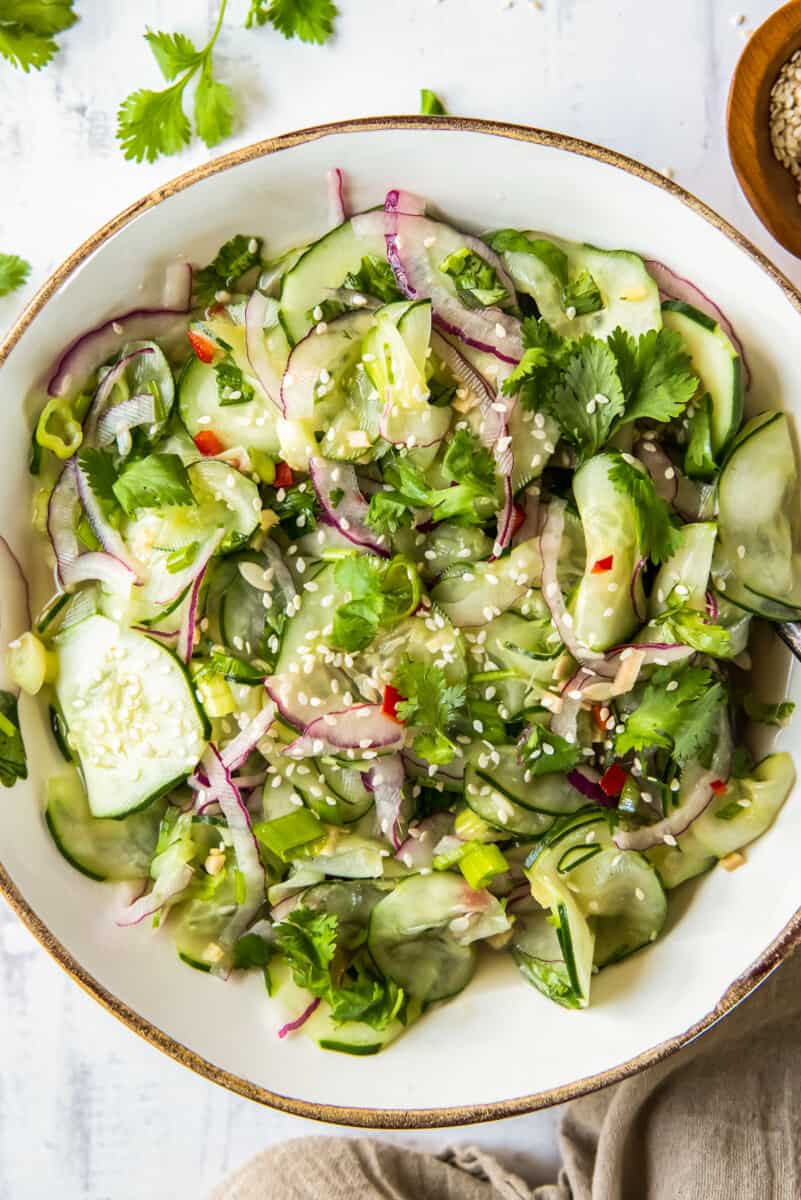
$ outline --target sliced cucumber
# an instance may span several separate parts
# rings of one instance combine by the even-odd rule
[[[75,772],[51,777],[47,783],[45,818],[56,845],[66,859],[82,873],[96,880],[111,881],[147,879],[157,843],[160,824],[167,800],[157,800],[143,810],[122,819],[105,819],[92,816],[81,780]]]
[[[697,844],[718,858],[740,849],[762,835],[771,825],[795,785],[796,773],[791,754],[783,752],[773,754],[763,759],[754,769],[750,777],[738,780],[732,779],[724,792],[713,800],[689,830]]]
[[[469,808],[486,822],[495,828],[525,838],[536,838],[546,832],[554,823],[554,816],[524,807],[509,797],[491,783],[479,777],[472,767],[468,766],[465,771],[464,798]],[[482,754],[477,756],[477,763],[484,762],[489,767],[489,753],[485,747]]]
[[[783,413],[762,413],[746,425],[734,443],[721,473],[719,484],[720,509],[719,526],[722,552],[737,582],[745,592],[745,599],[753,595],[755,609],[768,617],[771,605],[801,616],[801,537],[797,515],[798,503],[797,467],[787,419]],[[737,589],[726,585],[726,597],[739,604]],[[772,619],[794,619],[779,616]]]
[[[363,222],[358,233],[349,221],[334,229],[308,248],[283,278],[280,298],[282,323],[292,344],[299,341],[312,326],[313,320],[308,314],[325,298],[328,290],[339,288],[348,274],[358,272],[363,258],[371,255],[385,261],[386,249],[382,229],[377,225],[375,232],[366,232]]]
[[[381,974],[394,980],[414,999],[425,1005],[455,995],[468,984],[475,971],[477,957],[474,945],[461,945],[450,927],[452,921],[465,913],[465,899],[474,894],[461,876],[446,871],[427,876],[415,875],[404,880],[372,909],[367,946]]]
[[[532,778],[528,783],[524,779],[524,768],[518,758],[517,748],[513,746],[496,746],[493,753],[499,760],[496,765],[493,758],[488,758],[486,748],[480,744],[471,749],[467,762],[465,774],[466,787],[471,783],[488,784],[516,805],[535,813],[551,817],[574,813],[586,806],[586,799],[570,784],[565,775],[558,773],[545,774]]]
[[[573,929],[582,941],[591,942],[591,933],[572,904],[568,893],[561,906],[557,905],[556,917],[547,908],[518,916],[514,924],[510,950],[517,965],[525,979],[550,999],[568,1008],[582,1008],[583,987],[589,988],[589,980],[583,971],[584,981],[578,977],[569,910],[573,911]],[[582,960],[592,962],[592,950],[591,945]]]
[[[713,318],[681,301],[665,301],[662,306],[662,318],[665,327],[680,334],[690,355],[694,371],[700,378],[702,386],[711,399],[710,430],[712,451],[719,457],[739,429],[743,414],[744,384],[741,360],[730,339]]]
[[[370,916],[376,904],[385,897],[393,885],[371,881],[348,881],[326,882],[315,885],[307,889],[303,897],[303,906],[316,912],[332,914],[337,917],[337,945],[352,950],[363,943]]]
[[[332,824],[343,824],[357,821],[369,811],[374,802],[373,796],[364,785],[361,773],[357,770],[340,766],[332,761],[318,760],[321,782],[317,783],[323,790],[323,797],[317,797],[311,785],[303,777],[297,781],[303,790],[307,805]]]
[[[541,475],[549,462],[560,436],[560,427],[551,415],[542,414],[542,426],[535,424],[535,415],[533,411],[525,411],[519,403],[513,406],[508,419],[508,433],[512,440],[513,457],[512,488],[516,494]]]
[[[290,355],[283,385],[289,409],[298,418],[313,419],[320,403],[325,402],[325,411],[330,416],[335,409],[330,402],[336,396],[339,408],[343,399],[343,390],[352,378],[354,369],[361,358],[363,342],[376,321],[373,313],[361,310],[347,313],[311,331],[296,344]]]
[[[680,838],[678,846],[661,845],[647,850],[645,855],[655,868],[664,888],[670,890],[711,870],[716,864],[718,860],[716,856],[710,854],[694,841],[691,830]]]
[[[418,533],[413,529],[399,529],[393,538],[393,550],[419,563],[421,576],[428,582],[435,580],[456,561],[474,562],[490,558],[494,541],[477,526],[464,526],[443,522],[435,525],[425,536],[424,540],[418,545]]]
[[[542,564],[538,540],[532,539],[514,548],[511,553],[491,563],[466,564],[463,568],[455,568],[431,592],[432,599],[456,627],[485,626],[488,621],[518,604],[541,580]]]
[[[170,928],[180,958],[188,965],[209,972],[212,966],[229,966],[230,956],[221,950],[220,938],[238,906],[237,889],[237,873],[234,853],[229,849],[226,853],[225,867],[218,877],[205,875],[189,885],[187,897],[171,908],[169,919]],[[213,843],[219,844],[219,831]]]
[[[513,672],[528,685],[535,683],[547,684],[552,681],[555,663],[561,652],[561,643],[551,639],[553,627],[547,619],[530,620],[512,612],[507,612],[492,620],[486,627],[487,636],[484,646],[487,656],[500,669]]]
[[[612,454],[602,454],[592,458],[577,471],[573,480],[573,490],[586,541],[586,564],[583,576],[570,605],[576,638],[593,650],[602,651],[626,641],[640,625],[637,611],[644,611],[644,595],[640,578],[636,581],[637,605],[633,602],[631,585],[636,565],[644,553],[637,537],[637,515],[631,498],[617,490],[609,477],[616,460]],[[609,570],[597,573],[593,570],[595,562],[611,557],[612,563]]]
[[[705,608],[706,596],[717,534],[717,525],[711,522],[684,525],[679,532],[680,542],[678,549],[661,567],[656,577],[649,601],[649,614],[653,619],[666,609],[673,590],[678,585],[686,590],[681,598],[684,602],[701,611]]]
[[[263,397],[260,391],[256,391],[252,400],[239,404],[220,406],[216,373],[213,367],[193,357],[187,363],[179,379],[179,409],[182,421],[192,438],[204,432],[211,432],[218,438],[224,448],[239,447],[258,450],[273,455],[279,453],[278,421],[279,415],[274,405]]]
[[[69,730],[69,743],[79,758],[93,817],[118,817],[144,807],[183,781],[196,765],[206,745],[206,730],[185,667],[171,652],[140,632],[122,628],[99,614],[88,618],[56,638],[59,666],[56,694]]]
[[[534,298],[541,314],[556,331],[566,337],[579,337],[587,332],[598,338],[606,338],[618,325],[635,336],[652,329],[659,329],[662,324],[658,287],[649,275],[641,258],[633,252],[622,250],[608,250],[528,232],[527,237],[533,241],[542,241],[556,249],[556,259],[546,256],[552,262],[558,260],[559,252],[567,258],[566,271],[561,278],[535,253],[505,252],[502,257],[518,288]],[[602,309],[586,315],[572,315],[563,295],[563,287],[568,280],[573,281],[586,271],[597,284],[603,304]]]
[[[346,879],[379,879],[384,873],[385,862],[389,861],[390,853],[384,842],[338,829],[331,828],[325,845],[315,855],[302,859],[309,868],[322,872],[325,876]]]

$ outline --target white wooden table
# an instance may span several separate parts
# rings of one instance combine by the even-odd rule
[[[244,31],[245,0],[233,0],[217,54],[220,74],[234,84],[239,109],[236,132],[222,150],[289,129],[355,115],[416,111],[420,86],[439,90],[453,112],[506,119],[557,129],[614,147],[665,170],[728,217],[801,282],[801,264],[784,254],[754,219],[736,185],[725,150],[724,117],[727,86],[746,32],[778,6],[769,0],[601,0],[544,0],[542,8],[525,0],[338,0],[343,11],[335,42],[322,49],[287,43],[271,30]],[[0,904],[0,1200],[119,1200],[204,1195],[230,1170],[270,1142],[325,1131],[310,1123],[259,1108],[195,1076],[139,1040],[91,1001],[57,968],[6,908]],[[82,22],[63,38],[63,51],[49,70],[27,77],[0,64],[0,251],[20,253],[35,266],[26,290],[0,302],[0,331],[66,253],[111,215],[154,186],[208,156],[199,142],[178,158],[143,167],[124,162],[113,136],[118,101],[137,86],[157,86],[157,71],[141,35],[145,27],[183,30],[203,43],[216,10],[216,0],[77,0]],[[456,1133],[497,1151],[535,1182],[556,1171],[556,1112],[549,1112]],[[455,1136],[446,1132],[393,1136],[431,1148],[447,1144]]]

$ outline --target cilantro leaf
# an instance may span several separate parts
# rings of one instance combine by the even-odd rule
[[[639,342],[618,326],[609,337],[608,344],[618,363],[618,369],[624,390],[626,410],[619,424],[646,419],[662,422],[667,422],[681,415],[697,391],[698,379],[692,372],[692,363],[679,333],[668,329],[650,330],[640,335]]]
[[[261,263],[262,239],[242,234],[238,234],[222,245],[212,262],[194,273],[193,286],[193,302],[199,306],[206,306],[214,302],[217,291],[231,289],[242,276]]]
[[[336,951],[337,917],[333,914],[317,913],[306,907],[297,907],[275,926],[276,944],[291,968],[295,983],[316,995],[324,995],[330,985],[329,967]]]
[[[626,718],[623,731],[615,737],[615,753],[622,756],[632,750],[641,751],[657,747],[667,748],[680,765],[702,754],[709,746],[714,736],[721,710],[726,701],[726,694],[721,684],[714,680],[710,670],[689,666],[676,672],[670,668],[661,668],[655,671],[645,690],[638,707]]]
[[[308,484],[301,483],[289,489],[279,488],[273,489],[265,503],[278,517],[279,521],[293,540],[302,536],[306,533],[314,532],[317,526],[317,519],[320,509],[316,494]]]
[[[113,494],[127,515],[131,516],[141,508],[146,508],[179,505],[190,505],[195,503],[186,469],[179,456],[174,454],[156,453],[128,464],[118,477],[112,488]]]
[[[563,437],[576,447],[578,466],[597,453],[608,439],[614,422],[622,413],[624,406],[623,393],[614,356],[607,344],[590,336],[586,335],[573,344],[559,383],[542,397],[541,407],[556,419],[561,428]]]
[[[573,310],[574,316],[580,316],[589,315],[601,310],[605,307],[598,285],[592,275],[585,269],[580,271],[576,278],[563,286],[561,297],[563,306],[566,310]]]
[[[749,692],[742,699],[742,706],[748,717],[759,723],[774,726],[785,726],[795,710],[795,703],[788,701],[784,701],[777,703],[769,703],[759,700],[754,694]]]
[[[522,746],[522,756],[527,770],[534,777],[556,772],[568,772],[576,766],[581,757],[578,745],[567,741],[564,737],[551,732],[542,725],[533,724],[528,731],[528,735]]]
[[[673,603],[675,592],[668,599],[669,608],[651,622],[666,634],[664,641],[669,639],[687,645],[700,652],[718,657],[729,657],[732,649],[731,636],[729,630],[710,621],[706,614],[683,602]],[[659,637],[652,640],[664,640]]]
[[[90,448],[82,448],[78,455],[79,467],[86,477],[93,493],[100,503],[106,515],[110,515],[119,509],[118,501],[114,490],[117,479],[117,473],[111,455],[98,449]]]
[[[180,73],[197,65],[201,57],[190,38],[180,33],[173,34],[149,30],[144,36],[150,47],[154,57],[166,80],[171,81]]]
[[[373,642],[380,626],[383,603],[379,593],[373,598],[351,601],[339,606],[335,612],[331,640],[334,646],[350,653],[363,650]]]
[[[194,100],[195,127],[199,136],[210,149],[229,136],[232,130],[234,110],[232,93],[228,85],[213,79],[210,67],[208,59],[201,73]]]
[[[446,733],[466,701],[464,684],[449,684],[442,668],[424,663],[409,661],[398,668],[394,682],[403,699],[395,706],[400,720],[420,728],[412,746],[418,755],[433,763],[448,763],[455,757],[456,748]]]
[[[252,400],[254,395],[254,389],[245,379],[242,371],[231,358],[224,358],[214,365],[216,377],[218,398],[220,406],[231,406],[246,403]]]
[[[384,494],[388,499],[374,503],[372,498],[367,522],[377,521],[383,526],[409,524],[411,519],[403,516],[403,509],[431,508],[433,521],[456,520],[469,524],[483,524],[498,507],[498,489],[494,459],[473,434],[466,430],[456,430],[443,461],[443,473],[453,483],[450,487],[438,489],[430,487],[422,470],[406,457],[396,455],[385,460],[384,478],[395,490]]]
[[[446,478],[456,483],[471,484],[480,492],[489,496],[495,495],[497,487],[495,464],[492,454],[476,437],[467,430],[461,429],[454,433],[443,460],[442,469]]]
[[[471,308],[486,307],[500,304],[508,299],[508,293],[500,283],[496,270],[476,253],[465,246],[449,254],[439,264],[439,270],[453,279],[460,299]]]
[[[297,37],[304,42],[322,44],[329,39],[333,32],[333,24],[339,12],[332,0],[251,0],[251,5],[245,24],[248,29],[255,24],[262,26],[268,22],[288,39]]]
[[[27,779],[27,758],[18,715],[17,698],[11,693],[0,690],[0,783],[6,787],[12,787],[18,779]]]
[[[53,35],[63,32],[72,26],[78,19],[73,9],[74,0],[0,0],[0,55],[12,65],[28,73],[31,68],[39,70],[48,65],[59,49]]]
[[[717,472],[717,465],[712,447],[711,422],[711,397],[706,393],[689,418],[689,436],[685,454],[684,465],[685,474],[695,479],[711,480]]]
[[[23,286],[27,280],[30,272],[30,264],[17,255],[0,253],[0,298],[5,296]],[[0,29],[0,38],[2,33]]]
[[[411,526],[413,519],[412,509],[408,506],[403,496],[394,492],[375,492],[371,498],[366,519],[367,523],[375,532],[388,536],[394,535],[400,528]]]
[[[539,259],[564,288],[568,284],[568,256],[550,240],[542,238],[534,238],[513,229],[502,229],[485,238],[489,246],[497,253],[522,253],[532,255]]]
[[[121,144],[125,158],[130,160],[154,162],[160,155],[172,155],[178,153],[191,140],[191,127],[183,109],[183,87],[188,81],[188,77],[162,92],[141,89],[130,94],[122,103],[118,111],[117,137]]]
[[[403,294],[398,286],[394,273],[388,262],[373,255],[363,256],[358,272],[349,272],[343,281],[343,287],[381,299],[386,304],[403,298]]]
[[[339,560],[335,570],[335,581],[347,598],[335,611],[331,641],[334,646],[350,652],[365,649],[374,639],[381,625],[390,625],[413,611],[419,601],[419,584],[416,568],[401,557],[396,557],[388,563],[353,554]]]
[[[328,996],[332,1018],[338,1024],[348,1021],[361,1021],[378,1030],[383,1029],[403,1013],[406,998],[404,991],[392,979],[379,977],[368,955],[362,954],[355,959],[350,974],[345,975],[339,986],[333,988]]]
[[[427,88],[422,88],[420,94],[420,111],[421,115],[448,115],[446,108],[436,93]]]
[[[646,472],[621,454],[615,453],[615,461],[609,472],[609,477],[617,491],[630,497],[634,510],[638,539],[645,554],[658,564],[664,561],[677,551],[680,542],[680,537],[668,505],[657,494],[652,480]]]

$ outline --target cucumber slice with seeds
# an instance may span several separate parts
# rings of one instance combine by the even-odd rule
[[[694,371],[700,378],[702,386],[711,399],[710,433],[713,453],[719,458],[739,428],[742,420],[744,397],[744,384],[741,360],[730,339],[712,317],[681,301],[665,301],[662,306],[662,318],[665,327],[680,334],[690,355]]]
[[[194,357],[187,362],[180,376],[178,404],[182,421],[191,437],[209,431],[215,434],[225,449],[238,446],[256,449],[271,455],[278,455],[279,441],[277,430],[279,415],[274,405],[256,392],[252,400],[240,404],[220,405],[215,368]]]

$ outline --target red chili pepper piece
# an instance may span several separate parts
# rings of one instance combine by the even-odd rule
[[[197,358],[204,363],[208,364],[212,362],[217,352],[217,348],[214,342],[202,334],[191,330],[187,333],[188,339]]]
[[[399,723],[403,723],[397,712],[397,705],[406,698],[392,685],[386,685],[384,689],[382,701],[382,714]]]
[[[712,781],[710,785],[711,789],[716,795],[720,795],[726,791],[727,785],[725,781],[718,779]]]
[[[195,446],[202,455],[207,456],[214,456],[224,452],[225,446],[212,430],[201,430],[193,439]]]
[[[597,560],[592,567],[592,574],[598,574],[605,573],[611,570],[613,566],[614,559],[614,555],[610,555]]]
[[[605,794],[610,797],[618,796],[621,792],[626,781],[626,772],[622,766],[618,763],[613,763],[606,771],[600,780],[600,787]]]
[[[526,518],[526,514],[524,508],[517,503],[514,503],[513,508],[513,514],[511,532],[511,537],[514,537],[523,524]]]
[[[286,462],[277,462],[275,469],[274,486],[278,488],[284,488],[292,486],[293,482],[293,474],[292,470]]]
[[[593,704],[591,710],[593,720],[599,732],[607,734],[607,722],[609,718],[609,709],[601,704]],[[607,714],[605,718],[602,714],[605,710]]]

